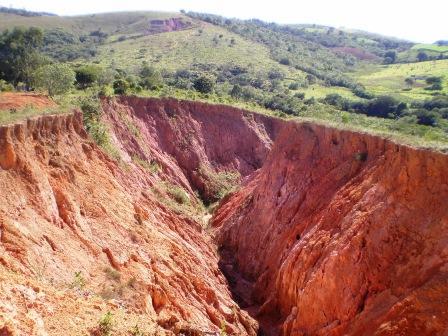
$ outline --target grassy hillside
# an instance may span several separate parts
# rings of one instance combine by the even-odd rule
[[[399,64],[377,66],[373,65],[366,66],[355,73],[355,78],[366,87],[369,92],[378,95],[392,95],[405,101],[422,100],[430,98],[436,93],[441,94],[448,94],[448,59],[446,60],[441,60],[422,62]],[[444,89],[435,91],[427,90],[429,85],[425,82],[425,79],[432,76],[439,76],[443,77],[442,85]],[[411,85],[406,84],[405,79],[415,77],[415,84]]]
[[[416,62],[416,55],[423,50],[428,53],[444,53],[446,47],[431,45],[415,45],[409,42],[366,32],[315,25],[281,25],[254,20],[229,19],[214,15],[195,13],[134,12],[97,14],[71,17],[32,15],[21,15],[0,12],[0,30],[16,27],[40,27],[44,32],[44,43],[41,51],[54,62],[67,62],[74,71],[88,67],[98,72],[108,73],[109,82],[97,83],[103,92],[110,94],[114,92],[113,81],[120,81],[128,94],[156,96],[174,96],[187,99],[202,99],[214,102],[245,106],[252,109],[267,109],[278,115],[323,119],[367,127],[375,124],[377,129],[393,130],[410,135],[415,134],[428,140],[445,140],[448,129],[448,80],[447,76],[448,60]],[[197,82],[204,79],[212,82],[212,90],[200,94]],[[78,90],[72,93],[75,102],[86,86],[78,85]],[[439,81],[437,85],[427,83],[435,78]],[[381,117],[372,119],[359,114]],[[393,98],[384,100],[381,96],[389,96]],[[438,98],[436,103],[427,102]]]
[[[64,17],[65,16],[36,16],[30,17],[6,13],[0,13],[0,30],[16,27],[38,27],[48,31],[55,29],[60,29],[70,34],[77,36],[87,35],[91,32],[99,29],[105,33],[109,34],[126,33],[142,33],[148,28],[150,20],[163,19],[168,19],[174,17],[181,17],[180,13],[156,12],[122,12],[118,13],[93,14],[89,15]]]

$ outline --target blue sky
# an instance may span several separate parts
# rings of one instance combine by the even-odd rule
[[[152,10],[177,11],[181,9],[218,14],[229,17],[248,18],[254,18],[281,23],[313,23],[329,25],[337,27],[355,28],[406,39],[418,42],[433,42],[440,39],[448,39],[448,29],[446,16],[448,12],[448,0],[320,0],[261,0],[257,1],[231,0],[222,1],[212,0],[191,0],[187,1],[175,0],[122,0],[118,1],[110,0],[72,0],[68,1],[60,0],[0,0],[0,5],[39,11],[47,11],[62,15],[71,15],[128,10]]]

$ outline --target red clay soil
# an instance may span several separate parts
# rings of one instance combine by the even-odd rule
[[[213,173],[221,171],[237,171],[244,177],[261,168],[269,152],[274,139],[284,124],[283,120],[252,113],[243,110],[222,105],[213,105],[197,102],[181,101],[173,99],[145,99],[133,97],[122,97],[124,98],[104,101],[105,116],[104,121],[111,126],[114,144],[119,150],[124,162],[132,162],[132,157],[157,162],[164,167],[164,171],[169,172],[167,178],[182,186],[194,196],[194,190],[198,190],[205,200],[214,201],[214,196],[210,184]]]
[[[448,328],[448,192],[448,155],[399,145],[378,137],[314,125],[290,123],[279,135],[265,164],[239,191],[230,197],[218,208],[213,220],[221,251],[221,265],[234,287],[234,293],[262,324],[266,335],[445,335]]]
[[[28,106],[31,106],[35,108],[39,108],[52,107],[57,105],[47,96],[31,93],[19,93],[5,92],[0,94],[0,110],[4,110],[15,109],[19,110]]]
[[[401,146],[377,137],[313,125],[283,121],[224,106],[164,99],[121,98],[103,101],[104,111],[103,121],[110,133],[110,141],[119,159],[111,159],[86,135],[81,114],[46,116],[0,128],[0,335],[98,335],[98,320],[109,310],[113,315],[113,335],[129,335],[134,326],[150,335],[204,335],[225,329],[228,335],[441,335],[448,327],[448,249],[448,210],[445,204],[448,194],[447,155]],[[244,179],[239,191],[226,197],[216,211],[213,222],[214,242],[201,221],[186,216],[163,201],[154,188],[161,183],[169,183],[185,189],[192,204],[198,203],[197,189],[205,199],[214,197],[208,185],[215,174],[229,170],[238,171]],[[152,171],[142,167],[140,161],[158,163],[160,170]]]
[[[152,335],[201,335],[204,331],[217,332],[224,327],[230,335],[255,335],[259,324],[234,302],[226,280],[219,268],[219,257],[214,245],[200,223],[176,213],[159,200],[152,188],[162,181],[170,181],[191,190],[190,198],[193,203],[195,197],[187,170],[196,167],[200,159],[210,168],[232,167],[244,174],[251,172],[263,163],[272,142],[268,134],[278,121],[234,109],[227,112],[223,107],[182,102],[171,100],[149,100],[130,98],[121,102],[105,102],[105,121],[111,130],[112,140],[122,157],[119,162],[111,160],[87,137],[80,114],[42,117],[13,126],[0,127],[0,280],[0,326],[20,335],[80,335],[95,331],[99,318],[109,310],[114,314],[114,335],[129,335],[129,330],[138,324],[140,329]],[[129,158],[138,155],[143,159],[154,160],[162,167],[160,172],[148,172]],[[193,142],[179,151],[180,140],[186,138]],[[222,129],[216,124],[220,119],[226,128]],[[220,152],[218,143],[227,146]],[[210,144],[213,138],[218,144]]]

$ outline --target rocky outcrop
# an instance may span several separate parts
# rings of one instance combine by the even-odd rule
[[[191,22],[187,21],[183,18],[179,17],[164,19],[156,19],[150,20],[149,25],[147,32],[150,34],[154,34],[182,30],[188,29],[192,26]]]
[[[214,215],[213,223],[220,246],[222,266],[234,288],[234,294],[260,322],[266,335],[444,335],[448,327],[448,209],[446,205],[448,194],[448,156],[441,153],[399,145],[379,137],[304,123],[290,123],[279,135],[265,164],[238,192],[227,198]]]

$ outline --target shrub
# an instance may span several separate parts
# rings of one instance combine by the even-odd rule
[[[177,203],[182,204],[188,204],[189,202],[190,201],[188,196],[184,189],[178,186],[173,185],[167,187],[167,192],[170,197],[174,199]]]
[[[438,117],[436,113],[434,112],[421,109],[416,112],[417,119],[417,123],[421,125],[432,126],[437,126],[438,122]]]
[[[203,75],[202,75],[194,81],[194,89],[202,93],[209,93],[213,92],[215,84],[215,79],[209,76]]]
[[[291,90],[297,90],[299,87],[299,83],[295,82],[290,84],[289,84],[288,88]]]
[[[46,89],[51,97],[57,94],[61,94],[65,93],[71,89],[75,81],[75,72],[66,64],[52,64],[46,65],[40,68],[35,72],[34,77],[34,84],[37,88]]]
[[[367,107],[367,113],[369,116],[373,116],[387,118],[392,116],[390,115],[395,115],[398,103],[393,97],[387,96],[382,96],[370,101]]]
[[[154,90],[163,85],[163,79],[159,71],[153,67],[148,65],[145,61],[140,72],[141,81],[140,82],[141,86],[145,88],[150,90]]]
[[[113,329],[113,316],[111,312],[107,312],[106,314],[101,317],[99,321],[98,330],[101,336],[110,336]]]
[[[230,94],[233,98],[237,98],[237,99],[241,97],[243,92],[241,86],[237,84],[235,84],[232,89],[230,93]]]
[[[86,283],[81,271],[80,271],[75,272],[75,273],[73,281],[71,285],[74,289],[75,288],[81,289],[85,287]]]
[[[122,79],[118,79],[114,81],[113,84],[114,93],[120,95],[126,95],[130,87],[130,85],[126,80]]]
[[[84,88],[92,86],[94,83],[98,81],[101,71],[101,70],[98,66],[90,65],[86,65],[75,70],[76,76],[76,81],[78,84],[80,88]]]
[[[14,86],[13,85],[8,83],[4,80],[1,80],[0,78],[0,92],[9,92],[14,90]]]
[[[291,63],[289,59],[287,58],[281,58],[279,61],[280,64],[285,65],[290,65]]]

